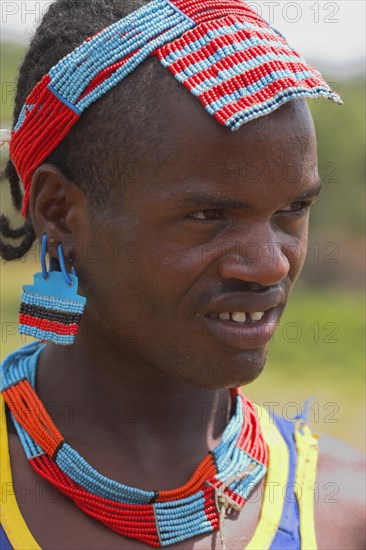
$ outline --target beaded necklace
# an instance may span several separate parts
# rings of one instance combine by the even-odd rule
[[[11,416],[28,460],[36,472],[70,498],[84,512],[123,536],[135,539],[154,547],[167,546],[201,534],[219,530],[224,548],[223,527],[225,515],[232,509],[242,509],[250,493],[266,474],[268,458],[266,447],[254,407],[238,388],[230,388],[230,392],[233,405],[233,413],[222,435],[220,443],[204,457],[187,483],[177,489],[161,491],[146,491],[117,482],[99,473],[67,443],[51,419],[35,390],[36,370],[39,356],[45,346],[40,342],[32,342],[9,355],[1,365],[1,392],[11,412]]]

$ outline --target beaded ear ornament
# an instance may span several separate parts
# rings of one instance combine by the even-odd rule
[[[19,333],[35,337],[44,341],[48,341],[63,345],[70,345],[74,343],[75,337],[78,332],[80,322],[86,303],[86,298],[77,294],[78,284],[78,279],[75,268],[71,268],[71,274],[67,273],[61,242],[57,248],[61,272],[54,270],[54,261],[51,257],[49,272],[46,265],[47,234],[42,236],[41,261],[42,271],[34,274],[33,279],[33,285],[23,285],[19,315]]]
[[[27,97],[11,136],[10,155],[25,189],[22,215],[26,217],[33,174],[35,170],[61,142],[80,117],[85,109],[118,84],[141,64],[147,57],[156,55],[164,67],[199,100],[203,107],[221,124],[234,131],[250,120],[270,113],[289,100],[301,97],[326,97],[341,104],[342,100],[330,87],[318,72],[290,46],[282,35],[242,0],[153,0],[88,39],[53,66]]]

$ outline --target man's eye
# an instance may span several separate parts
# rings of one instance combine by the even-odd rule
[[[307,200],[309,201],[298,201],[293,203],[287,208],[282,209],[277,211],[276,213],[305,213],[305,211],[313,205],[314,201],[313,201]]]
[[[223,209],[206,209],[204,210],[196,211],[188,216],[189,218],[201,221],[209,221],[213,220],[224,219]]]

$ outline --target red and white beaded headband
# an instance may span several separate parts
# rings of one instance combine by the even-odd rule
[[[300,97],[327,97],[340,104],[342,100],[328,85],[319,73],[292,49],[281,34],[241,0],[153,0],[147,4],[86,40],[82,44],[52,67],[27,97],[11,136],[10,145],[10,156],[25,189],[22,216],[27,216],[31,183],[36,168],[44,161],[63,139],[87,107],[119,83],[149,56],[156,55],[160,61],[201,103],[219,122],[234,131],[247,121],[270,113],[289,100]]]

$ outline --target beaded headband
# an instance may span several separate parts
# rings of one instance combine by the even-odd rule
[[[10,143],[10,156],[25,189],[22,214],[26,218],[29,202],[30,189],[34,172],[64,138],[86,108],[118,84],[149,56],[156,55],[160,61],[201,103],[218,122],[234,131],[247,121],[270,113],[289,100],[300,97],[327,97],[340,104],[342,100],[328,85],[319,73],[292,49],[281,34],[273,28],[251,8],[240,0],[154,0],[87,39],[72,52],[63,58],[45,75],[28,96],[13,130]]]

